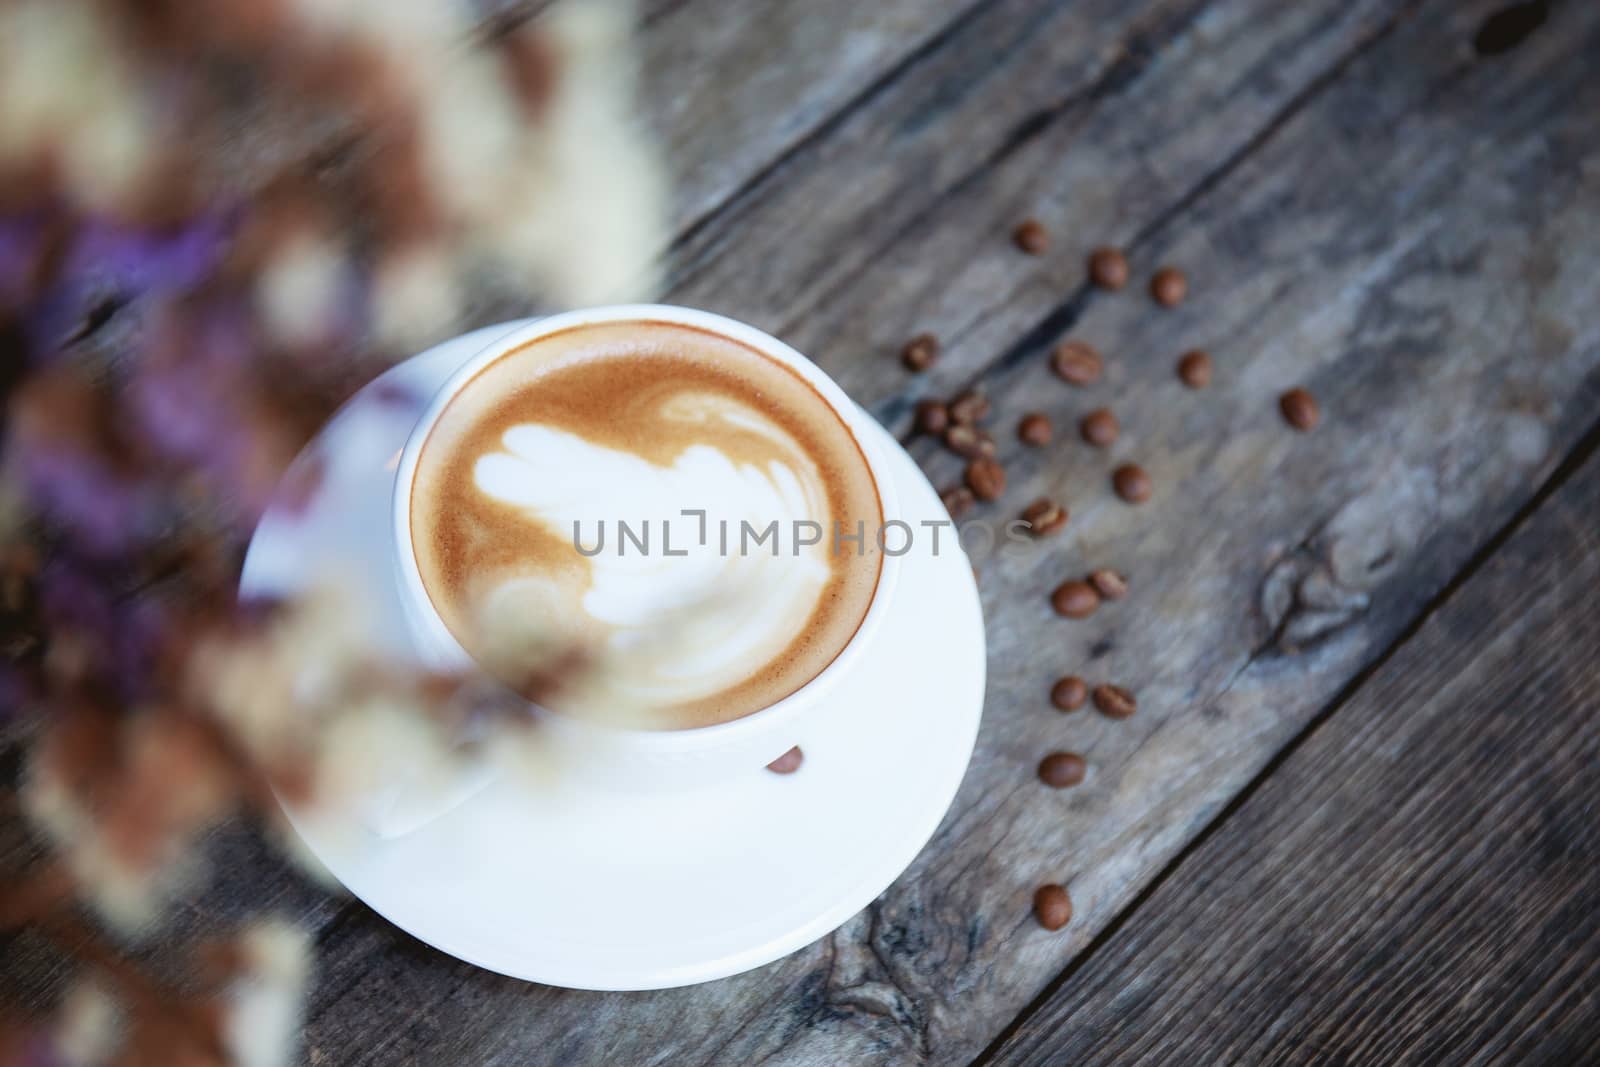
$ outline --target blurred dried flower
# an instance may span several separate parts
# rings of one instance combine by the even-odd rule
[[[268,335],[286,344],[304,346],[327,342],[337,331],[339,314],[349,303],[348,291],[352,284],[348,274],[347,255],[330,239],[307,230],[284,241],[266,263],[257,284],[257,311]]]
[[[486,233],[495,253],[511,268],[524,264],[530,284],[547,286],[560,300],[579,305],[625,299],[655,286],[651,265],[666,243],[663,184],[639,133],[618,120],[633,92],[633,74],[625,48],[626,27],[615,4],[561,6],[551,15],[548,36],[560,59],[553,97],[547,103],[519,182],[506,191],[498,223]],[[538,204],[562,203],[563,211],[552,215],[538,210]]]
[[[336,586],[323,586],[272,611],[263,622],[230,630],[218,629],[197,633],[188,651],[183,696],[216,717],[257,764],[289,785],[311,762],[318,731],[326,725],[325,719],[348,694],[352,675],[366,668],[368,654],[354,598]]]
[[[298,1049],[303,992],[310,974],[311,943],[304,932],[284,921],[269,921],[247,930],[236,942],[241,969],[229,985],[222,1037],[234,1067],[286,1067],[294,1061]]]
[[[404,350],[425,345],[461,314],[464,300],[460,284],[445,249],[435,245],[419,243],[392,252],[377,264],[373,281],[373,329],[376,342],[385,349]]]
[[[27,159],[52,159],[70,195],[89,210],[114,213],[129,201],[150,172],[158,143],[132,72],[109,22],[89,4],[30,0],[18,0],[0,9],[0,165]]]
[[[126,722],[100,708],[85,705],[63,716],[33,752],[22,796],[25,811],[58,850],[81,891],[107,921],[123,930],[137,931],[157,917],[161,904],[193,875],[195,866],[188,847],[197,834],[225,814],[236,795],[231,770],[202,726],[169,713],[147,711]]]
[[[196,993],[166,989],[70,918],[74,895],[121,932],[144,930],[204,868],[200,837],[245,804],[271,816],[274,789],[305,802],[343,803],[380,783],[379,766],[402,767],[418,782],[449,774],[467,753],[534,775],[550,769],[523,707],[480,680],[432,676],[386,662],[365,645],[352,598],[331,588],[279,605],[237,605],[233,588],[245,535],[274,494],[290,505],[321,477],[314,455],[284,484],[281,476],[319,423],[380,365],[466,325],[468,280],[490,273],[557,304],[647,297],[665,239],[663,182],[646,138],[627,121],[633,87],[625,3],[579,0],[486,30],[455,0],[216,0],[200,18],[188,5],[124,0],[8,0],[0,5],[0,709],[34,719],[19,806],[52,852],[0,888],[0,929],[31,921],[97,973],[67,999],[56,1030],[0,1033],[0,1061],[57,1062],[272,1067],[292,1061],[309,946],[293,928],[268,923],[225,945],[226,980]],[[535,695],[560,690],[590,665],[576,638],[515,630],[507,668]]]
[[[57,1016],[54,1033],[54,1048],[62,1063],[74,1067],[98,1067],[109,1062],[122,1040],[124,1023],[123,1012],[115,1000],[100,984],[91,981],[78,983],[67,993]]]

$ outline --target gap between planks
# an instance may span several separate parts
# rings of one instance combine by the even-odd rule
[[[671,256],[720,219],[791,161],[828,137],[861,108],[890,88],[910,71],[956,36],[994,0],[974,0],[932,35],[843,102],[834,110],[777,152],[767,163],[758,168],[733,188],[723,193],[717,202],[680,227],[665,251],[670,289],[678,287],[683,280],[673,276]]]
[[[1226,181],[1241,165],[1263,148],[1313,101],[1341,78],[1348,68],[1397,29],[1421,7],[1425,0],[1411,0],[1315,76],[1242,145],[1138,230],[1124,251],[1146,246],[1181,215]],[[953,396],[978,387],[990,375],[1014,367],[1030,355],[1047,347],[1075,326],[1097,291],[1087,279],[1015,341],[979,367],[949,393]],[[887,426],[905,414],[911,403],[901,391],[874,406],[870,413]],[[969,185],[1000,157],[996,157],[975,173],[964,178],[929,208],[935,210],[945,197]],[[1084,94],[1093,100],[1096,86],[1114,75],[1115,63]],[[905,446],[918,435],[913,427],[898,439]],[[1041,126],[1029,132],[1032,137],[1043,131]],[[926,217],[926,212],[916,218],[917,223]]]
[[[1600,451],[1600,419],[1596,420],[1534,493],[1465,563],[1383,651],[1360,669],[1316,715],[1312,717],[1210,821],[1174,855],[1061,972],[1052,979],[1002,1030],[971,1063],[974,1067],[989,1063],[1001,1048],[1120,932],[1190,856],[1202,849],[1288,759],[1354,698],[1358,691],[1419,632],[1485,566],[1515,534],[1580,469]]]

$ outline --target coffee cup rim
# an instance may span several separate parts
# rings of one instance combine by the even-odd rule
[[[395,550],[402,605],[415,638],[430,645],[423,653],[433,659],[440,648],[454,662],[476,662],[440,617],[422,579],[411,535],[411,496],[422,448],[444,410],[462,389],[488,366],[532,342],[572,328],[618,322],[665,323],[702,329],[738,342],[798,374],[813,388],[844,425],[862,455],[878,497],[884,524],[899,516],[898,498],[881,448],[867,431],[870,417],[815,363],[786,343],[754,327],[719,314],[668,304],[624,304],[561,312],[529,322],[492,341],[455,370],[428,401],[406,439],[397,464],[391,503],[391,534]],[[743,742],[751,735],[770,730],[816,704],[862,655],[888,609],[899,571],[899,556],[880,551],[880,570],[871,600],[854,634],[822,670],[793,693],[746,715],[723,723],[678,729],[642,729],[596,723],[552,714],[552,720],[606,734],[609,741],[661,751],[698,750]]]

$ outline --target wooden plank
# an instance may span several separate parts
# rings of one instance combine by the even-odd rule
[[[1080,289],[1087,252],[1101,242],[1127,242],[1169,215],[1276,119],[1284,108],[1406,8],[1402,0],[1282,4],[1171,0],[1131,5],[1118,0],[999,0],[919,65],[694,233],[674,257],[672,301],[724,312],[769,329],[817,360],[857,398],[904,431],[911,400],[965,381]],[[932,372],[910,382],[894,356],[907,337],[931,329],[945,341],[946,354]],[[1054,233],[1055,251],[1038,262],[1018,255],[1008,235],[1029,214],[1042,219]]]
[[[1592,599],[1600,583],[1600,461],[1592,456],[1342,707],[1316,727],[1219,829],[1166,874],[1153,894],[1100,949],[1083,961],[987,1062],[995,1064],[1348,1063],[1593,1063],[1600,1054],[1600,880],[1600,827],[1593,808],[1600,789],[1600,618]]]
[[[946,34],[986,0],[806,0],[687,0],[647,7],[640,36],[643,118],[656,135],[674,177],[674,221],[679,228],[705,218],[748,183],[809,138],[833,116],[889,83],[921,52]]]
[[[1127,431],[1115,454],[1136,456],[1157,475],[1158,497],[1137,512],[1108,498],[1108,458],[1067,440],[1027,458],[1006,439],[1014,486],[999,514],[1011,514],[1041,489],[1065,494],[1075,507],[1071,533],[1039,555],[983,561],[993,686],[979,754],[936,842],[880,901],[828,940],[751,975],[693,989],[617,997],[542,989],[488,976],[428,952],[361,914],[333,929],[309,1032],[322,1062],[740,1062],[952,1062],[973,1056],[1362,665],[1372,660],[1572,447],[1600,401],[1600,324],[1588,306],[1595,261],[1596,92],[1579,59],[1597,44],[1597,15],[1565,8],[1519,51],[1485,62],[1464,47],[1493,4],[1438,2],[1346,62],[1375,29],[1324,8],[1271,49],[1252,33],[1286,29],[1278,5],[1220,4],[1211,15],[1239,32],[1201,41],[1206,19],[1178,32],[1168,46],[1206,51],[1200,68],[1151,62],[1090,106],[1160,115],[1181,145],[1214,111],[1183,112],[1189,98],[1211,105],[1208,78],[1249,76],[1245,93],[1278,94],[1250,131],[1229,130],[1233,152],[1171,184],[1176,201],[1125,208],[1142,268],[1168,255],[1195,273],[1195,298],[1182,310],[1158,314],[1136,293],[1092,298],[1043,282],[1010,338],[1070,316],[1114,357],[1104,386],[1075,394],[1047,376],[1038,345],[997,341],[965,364],[972,373],[1003,352],[985,381],[1009,417],[1041,405],[1064,423],[1093,404],[1115,403]],[[896,240],[859,283],[897,272],[931,293],[974,256],[974,234],[995,235],[1007,190],[1042,184],[1062,163],[1022,146],[983,173],[996,192],[965,186]],[[1043,595],[1057,579],[1100,563],[1124,568],[1135,583],[1131,599],[1079,624],[1051,618]],[[1142,710],[1123,724],[1050,712],[1043,697],[1054,674],[1071,669],[1138,689]],[[1081,916],[1063,935],[1042,935],[1026,914],[1033,885],[1070,880]],[[1064,745],[1090,756],[1091,780],[1068,794],[1044,794],[1030,776],[1040,753]],[[1304,380],[1322,397],[1328,421],[1311,437],[1292,436],[1275,415],[1276,392]],[[1176,353],[1197,342],[1215,349],[1221,371],[1209,393],[1185,394],[1170,376]],[[1098,199],[1081,206],[1063,191],[1059,233],[1102,233]],[[1136,184],[1161,146],[1142,144],[1120,172],[1107,160],[1103,188]],[[1342,41],[1318,63],[1279,54],[1317,27]],[[862,378],[864,398],[884,405],[903,393],[904,379]],[[766,268],[767,237],[737,246],[752,273]],[[1004,268],[1022,281],[1059,268],[1012,257]],[[1235,47],[1262,52],[1256,64],[1220,62]],[[842,349],[824,356],[848,380]],[[949,461],[922,454],[944,475]]]
[[[638,5],[639,123],[659,143],[673,177],[672,226],[673,232],[710,215],[770,166],[813,136],[833,116],[888,84],[922,51],[941,39],[986,0],[808,0],[804,5],[778,0],[652,0]],[[267,174],[324,150],[347,133],[341,125],[321,125],[308,129],[266,111],[241,117],[226,170],[231,180],[248,189]],[[485,0],[477,6],[485,17],[536,16],[552,5],[550,0]],[[528,294],[523,293],[515,312],[528,314]]]

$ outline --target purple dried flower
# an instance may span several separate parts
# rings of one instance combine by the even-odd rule
[[[234,227],[234,213],[215,213],[198,217],[177,228],[161,230],[132,228],[105,221],[93,221],[81,229],[68,255],[64,272],[68,275],[102,279],[108,288],[116,288],[130,295],[181,292],[194,288],[213,274],[222,259]]]
[[[0,307],[16,308],[21,306],[30,298],[34,275],[45,232],[45,225],[42,219],[34,215],[0,218]]]
[[[66,559],[54,559],[41,570],[38,579],[38,592],[41,618],[52,629],[70,629],[108,639],[116,627],[117,613],[112,600],[112,594],[103,578]]]
[[[36,509],[59,524],[67,541],[88,556],[106,558],[121,554],[140,542],[145,531],[145,518],[150,509],[149,487],[114,471],[97,456],[66,446],[12,440],[12,445],[22,486]]]

